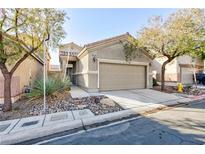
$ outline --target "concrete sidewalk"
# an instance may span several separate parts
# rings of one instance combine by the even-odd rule
[[[136,111],[132,110],[124,110],[116,112],[95,116],[89,109],[85,109],[83,110],[79,110],[62,112],[50,114],[19,119],[4,121],[0,122],[0,145],[4,144],[8,145],[9,144],[15,144],[26,141],[36,139],[50,135],[66,131],[77,129],[78,131],[81,130],[85,130],[85,128],[95,125],[94,127],[105,123],[106,122],[108,123],[123,118],[132,116],[137,115]]]
[[[89,97],[90,96],[89,93],[79,87],[75,86],[71,86],[71,88],[70,93],[72,98],[76,98]]]
[[[76,128],[83,127],[82,123],[82,119],[90,118],[95,116],[89,109],[85,109],[83,110],[78,110],[62,112],[38,116],[29,117],[25,118],[4,121],[0,122],[0,144],[12,144],[39,137],[45,136],[51,134],[67,130]]]

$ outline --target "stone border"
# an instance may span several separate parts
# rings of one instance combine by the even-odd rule
[[[33,140],[50,135],[62,132],[76,129],[81,130],[86,130],[86,128],[90,128],[95,127],[116,121],[118,121],[127,118],[148,114],[164,109],[168,107],[176,107],[182,105],[196,102],[196,100],[192,101],[185,99],[185,100],[178,102],[168,102],[165,104],[158,104],[148,105],[136,108],[132,108],[120,111],[97,116],[87,117],[79,119],[75,119],[71,121],[66,121],[60,122],[52,123],[52,125],[43,125],[34,129],[28,129],[23,131],[13,132],[15,133],[10,132],[9,134],[0,134],[0,144],[15,144],[26,141]],[[18,125],[19,120],[17,121],[15,125]],[[200,98],[198,101],[201,100]]]

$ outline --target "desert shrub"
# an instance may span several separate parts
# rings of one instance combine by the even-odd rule
[[[154,78],[153,79],[153,86],[158,86],[157,80]]]
[[[71,85],[69,80],[67,79],[63,80],[59,78],[49,77],[46,81],[46,94],[47,96],[51,95],[55,92],[57,91],[70,90],[70,85]],[[29,93],[28,92],[27,97],[32,98],[38,98],[43,96],[44,92],[44,84],[43,79],[39,79],[35,81],[32,88],[31,93]]]

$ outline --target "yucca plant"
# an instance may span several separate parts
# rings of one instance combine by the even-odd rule
[[[64,80],[56,78],[48,78],[46,81],[46,95],[48,96],[53,94],[54,92],[62,90],[70,90],[70,85],[71,85],[69,80],[67,79]],[[38,98],[43,96],[44,92],[44,84],[43,79],[39,79],[34,82],[33,87],[31,91],[31,93],[27,94],[27,97],[32,98]]]

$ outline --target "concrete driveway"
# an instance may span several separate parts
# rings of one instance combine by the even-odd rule
[[[165,105],[170,105],[182,102],[187,102],[191,101],[191,99],[180,96],[179,95],[171,94],[166,93],[150,89],[142,89],[130,90],[110,91],[103,92],[97,93],[89,93],[79,87],[75,86],[72,86],[70,91],[71,95],[73,98],[77,98],[93,96],[100,95],[104,95],[115,101],[117,103],[122,107],[125,109],[129,109],[134,108],[134,109],[138,108],[151,107],[158,108],[156,107],[161,107]]]
[[[136,108],[146,106],[154,105],[158,106],[163,105],[171,105],[172,103],[174,104],[177,102],[183,102],[190,101],[190,99],[189,98],[185,98],[181,96],[178,96],[174,94],[170,94],[154,90],[150,89],[139,89],[137,90],[128,90],[112,91],[104,92],[100,93],[103,94],[112,99],[120,105],[125,109]]]

